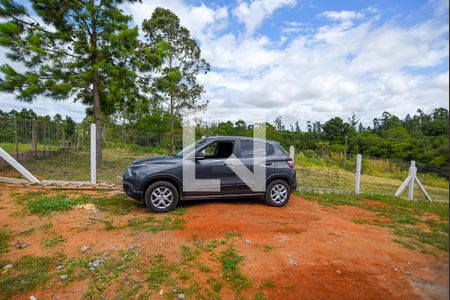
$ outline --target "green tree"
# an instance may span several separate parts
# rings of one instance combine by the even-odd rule
[[[144,20],[142,27],[149,45],[165,43],[168,49],[168,53],[159,69],[154,83],[156,94],[156,98],[164,102],[168,108],[171,118],[171,147],[170,151],[173,152],[174,142],[174,132],[175,118],[180,116],[187,110],[196,110],[206,108],[208,101],[200,101],[200,97],[204,92],[204,87],[197,80],[197,74],[208,72],[210,68],[209,64],[201,57],[201,51],[197,42],[191,37],[188,29],[180,25],[180,20],[171,10],[157,7],[149,20]]]
[[[0,80],[0,91],[14,93],[19,100],[30,102],[39,94],[58,100],[74,97],[74,101],[79,101],[88,106],[87,113],[93,114],[97,128],[97,161],[100,165],[102,158],[102,115],[108,115],[136,99],[139,91],[136,84],[137,74],[131,64],[134,51],[139,45],[137,27],[128,27],[132,17],[125,15],[119,7],[125,0],[30,0],[34,13],[28,13],[24,6],[11,0],[2,0],[0,6],[0,17],[7,20],[0,24],[0,45],[9,49],[7,56],[14,61],[23,63],[27,70],[21,73],[8,64],[2,65],[0,71],[4,74]]]

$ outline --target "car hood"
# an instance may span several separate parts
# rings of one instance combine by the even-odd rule
[[[131,165],[138,165],[163,164],[172,164],[176,163],[181,160],[180,159],[180,158],[172,156],[151,156],[153,157],[148,157],[139,159],[132,162]]]

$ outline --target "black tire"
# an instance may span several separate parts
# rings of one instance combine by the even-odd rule
[[[178,203],[179,199],[179,193],[176,187],[172,183],[165,181],[158,181],[153,183],[146,189],[144,201],[147,207],[154,212],[168,212],[174,209]],[[159,201],[156,195],[159,190],[161,195],[161,191],[166,191],[170,189],[171,195],[171,200],[170,205],[168,198]],[[159,203],[154,203],[158,201]],[[159,205],[155,205],[161,203]]]
[[[266,191],[265,200],[266,204],[276,207],[281,207],[287,204],[290,198],[291,190],[290,192],[290,187],[286,181],[279,179],[270,182],[267,187]],[[280,199],[278,201],[274,200],[272,196],[272,190],[277,187],[278,187],[280,191],[279,197],[276,199]],[[285,190],[279,188],[283,186]],[[276,193],[276,191],[273,192]]]

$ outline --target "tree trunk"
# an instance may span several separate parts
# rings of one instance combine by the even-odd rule
[[[93,105],[94,115],[96,127],[96,163],[98,166],[102,164],[102,123],[101,116],[102,118],[100,101],[99,82],[100,81],[98,68],[96,67],[97,61],[97,35],[96,18],[93,12],[91,16],[92,26],[91,45],[93,49],[92,57],[92,63],[93,71],[92,75],[93,87]],[[94,1],[91,0],[91,4],[94,5]]]
[[[94,113],[96,128],[96,161],[97,165],[101,165],[102,161],[102,127],[101,114],[100,97],[98,85],[99,80],[98,71],[94,71],[93,78],[93,103]]]

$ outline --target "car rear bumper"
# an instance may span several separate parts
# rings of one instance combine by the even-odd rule
[[[124,192],[130,197],[137,200],[142,201],[143,197],[143,193],[141,191],[137,191],[132,184],[125,182],[124,181],[123,186]]]

